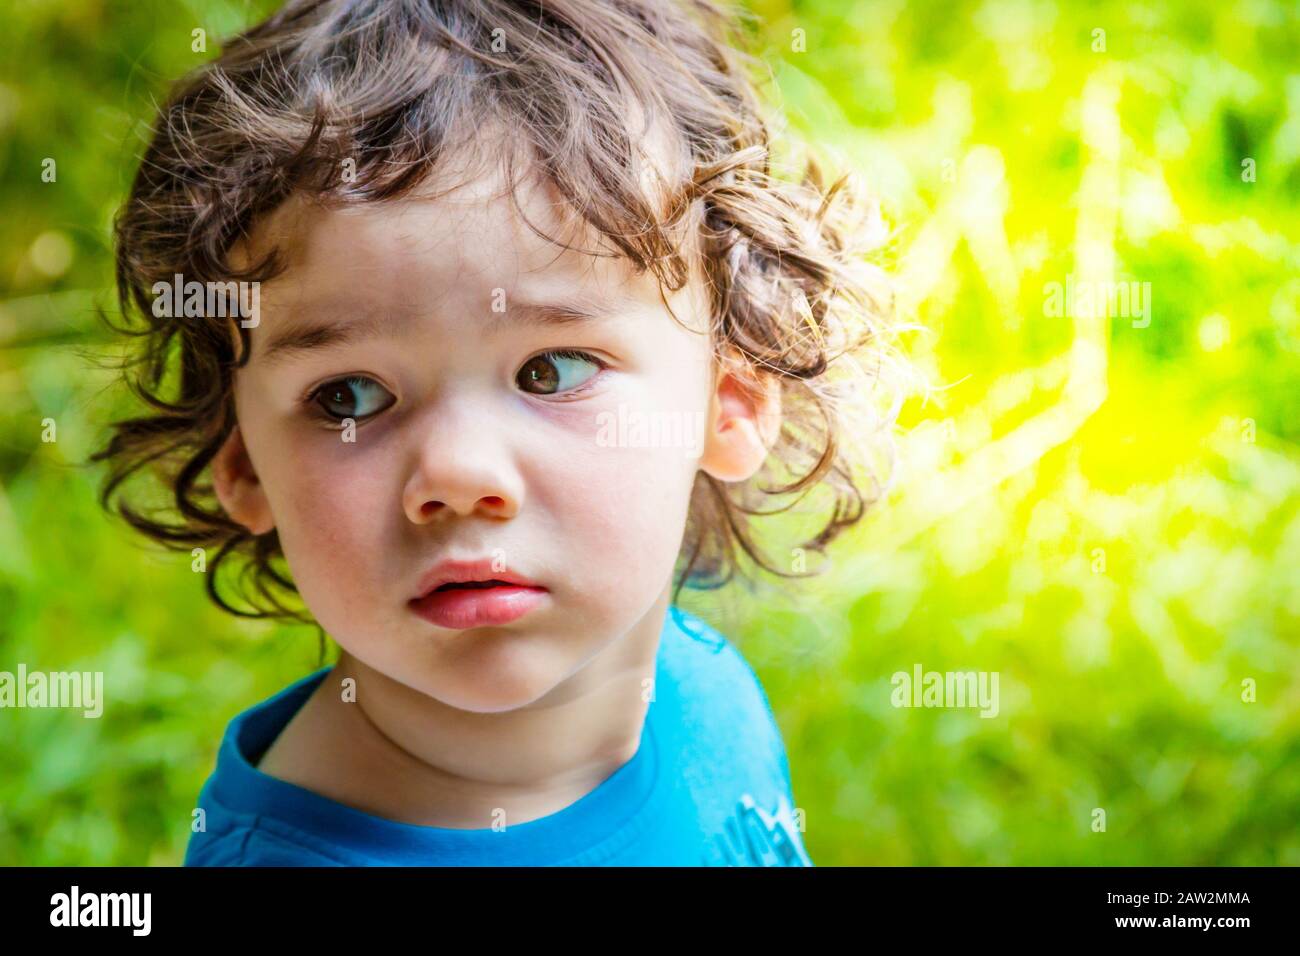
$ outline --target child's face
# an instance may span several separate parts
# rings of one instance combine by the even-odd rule
[[[330,210],[293,200],[258,224],[251,246],[273,241],[287,256],[287,270],[261,289],[260,323],[250,332],[254,354],[235,382],[238,429],[213,466],[218,492],[227,511],[257,534],[275,527],[294,580],[316,620],[350,655],[377,671],[453,706],[482,713],[511,709],[537,700],[662,605],[682,539],[694,476],[700,466],[729,481],[744,476],[762,462],[749,408],[714,380],[704,291],[698,278],[668,301],[690,332],[671,319],[651,273],[635,276],[627,261],[565,250],[532,232],[516,215],[499,177],[483,177],[444,197]],[[439,626],[412,606],[433,566],[447,559],[491,561],[544,587],[522,616],[504,623]],[[592,238],[562,229],[549,191],[520,188],[520,203],[537,228],[590,250]],[[542,307],[604,313],[564,324],[528,322]],[[549,356],[556,349],[581,351],[592,359]],[[356,420],[354,437],[338,425],[347,416]],[[629,428],[640,417],[645,439]]]

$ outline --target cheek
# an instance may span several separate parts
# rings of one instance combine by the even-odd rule
[[[531,496],[553,520],[552,539],[556,561],[569,564],[575,593],[591,608],[604,608],[613,615],[648,607],[669,580],[680,548],[696,465],[695,458],[679,445],[652,447],[636,444],[637,434],[625,425],[621,442],[600,444],[594,424],[586,434],[571,436],[561,456],[553,443],[546,454],[545,479],[529,483]]]
[[[680,547],[692,490],[705,435],[708,401],[708,366],[705,358],[680,348],[672,362],[603,398],[597,409],[587,412],[583,428],[572,431],[573,442],[565,455],[568,493],[553,494],[557,511],[565,515],[564,528],[580,530],[596,587],[651,588],[656,595],[672,572]]]
[[[275,478],[268,486],[281,543],[289,568],[305,602],[326,626],[345,626],[349,614],[367,606],[359,596],[378,593],[375,586],[387,573],[380,560],[390,549],[384,548],[384,536],[388,534],[394,491],[385,485],[384,476],[393,473],[366,451],[360,431],[357,444],[328,448],[329,439],[297,443],[285,447]]]

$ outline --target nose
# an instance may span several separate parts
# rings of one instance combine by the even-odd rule
[[[427,524],[445,513],[466,517],[473,515],[504,519],[517,515],[523,499],[522,480],[506,447],[497,438],[498,431],[484,424],[482,416],[451,415],[442,414],[434,425],[424,429],[416,463],[403,491],[403,504],[406,515],[414,524]]]

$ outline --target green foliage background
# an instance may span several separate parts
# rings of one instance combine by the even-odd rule
[[[791,132],[804,135],[875,191],[896,234],[890,251],[905,315],[924,328],[907,342],[917,365],[940,389],[903,407],[899,472],[885,502],[835,552],[816,582],[691,596],[683,601],[730,635],[759,672],[785,734],[807,845],[817,864],[1300,864],[1300,268],[1300,14],[1293,3],[799,3],[753,0],[758,41]],[[270,9],[267,3],[5,3],[0,41],[0,670],[103,670],[109,700],[99,721],[56,709],[0,712],[0,864],[177,864],[184,853],[193,802],[229,718],[316,666],[315,631],[238,622],[209,607],[187,556],[160,553],[105,517],[94,500],[98,474],[82,464],[128,399],[92,358],[108,345],[93,311],[112,302],[109,224],[166,83],[216,52],[217,39]],[[1000,713],[892,707],[891,676],[920,662],[926,670],[983,670],[1000,674]],[[1050,315],[1046,289],[1072,275],[1151,283],[1150,323]],[[208,31],[208,52],[191,51],[194,28]],[[44,418],[57,421],[57,443],[40,441]],[[57,161],[57,181],[41,182],[44,158]],[[1093,832],[1094,808],[1106,811],[1106,832]]]

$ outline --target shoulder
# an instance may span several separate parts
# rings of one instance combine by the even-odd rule
[[[238,823],[218,832],[207,834],[200,833],[193,836],[187,849],[184,862],[184,867],[326,866],[344,866],[345,862],[322,850],[304,844],[289,834],[278,833],[255,818],[250,821]]]
[[[798,861],[811,865],[796,822],[789,764],[782,735],[765,691],[753,667],[735,644],[698,617],[674,608],[672,633],[665,663],[679,683],[680,738],[675,741],[676,772],[693,795],[703,832],[707,835],[706,860],[718,865],[792,865]]]
[[[327,858],[298,859],[304,855],[320,857],[310,848],[286,839],[289,835],[276,833],[277,815],[289,814],[289,820],[298,809],[298,790],[258,769],[258,762],[301,710],[330,669],[321,668],[241,712],[229,721],[217,752],[216,764],[198,795],[194,816],[195,831],[191,835],[184,858],[184,866],[278,865],[320,865],[330,862]]]
[[[734,643],[701,618],[673,605],[669,611],[672,624],[665,635],[665,662],[676,679],[695,689],[726,693],[732,702],[757,704],[770,714],[770,708],[756,672]]]
[[[785,764],[784,744],[768,698],[754,669],[734,643],[698,616],[672,605],[669,612],[674,625],[665,636],[665,664],[678,690],[685,722],[705,727],[730,727],[761,744],[783,768]]]

